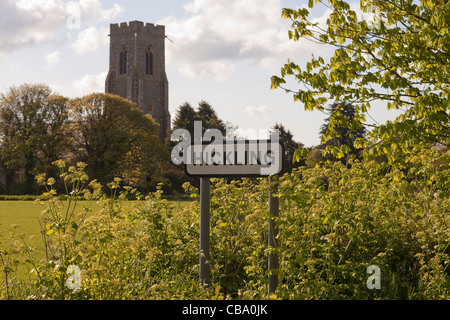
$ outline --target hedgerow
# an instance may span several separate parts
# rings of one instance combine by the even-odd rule
[[[211,285],[206,288],[200,286],[198,278],[199,246],[199,202],[194,200],[189,206],[180,207],[162,198],[162,185],[153,193],[143,195],[133,188],[121,185],[120,178],[107,185],[109,193],[96,181],[90,181],[84,172],[84,163],[69,167],[62,161],[57,162],[66,190],[64,200],[52,187],[57,180],[39,175],[37,180],[46,190],[38,201],[44,207],[40,220],[42,231],[44,254],[35,254],[38,249],[27,246],[26,235],[16,236],[8,247],[0,252],[2,271],[0,279],[0,299],[268,299],[449,299],[450,209],[449,190],[450,154],[429,150],[409,161],[409,167],[394,170],[385,164],[372,161],[354,161],[347,167],[340,163],[328,163],[312,168],[301,167],[272,181],[277,184],[281,215],[276,220],[280,245],[275,249],[269,248],[267,236],[269,214],[268,205],[269,182],[265,179],[211,180]],[[281,261],[278,271],[279,285],[275,293],[268,294],[267,256],[274,249]],[[381,289],[369,289],[366,282],[369,276],[366,268],[371,265],[379,266],[381,273]],[[67,269],[75,264],[81,271],[79,288],[69,289]],[[186,183],[185,191],[198,201],[198,190]],[[18,277],[17,266],[26,266],[29,270],[27,277]],[[98,202],[102,208],[93,212],[91,204]],[[139,200],[129,202],[130,194]]]

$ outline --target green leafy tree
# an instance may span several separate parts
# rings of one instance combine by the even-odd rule
[[[52,163],[67,152],[70,141],[67,128],[68,122],[68,99],[54,94],[49,86],[39,84],[24,84],[17,87],[12,87],[5,93],[0,96],[0,129],[1,159],[6,169],[7,184],[10,186],[16,182],[14,177],[21,172],[23,177],[22,181],[24,187],[20,192],[33,192],[34,180],[34,175],[40,172],[52,173]]]
[[[71,137],[70,130],[71,126],[69,120],[69,108],[68,104],[69,100],[67,97],[59,96],[53,96],[46,100],[46,107],[43,113],[45,117],[45,124],[46,130],[43,135],[38,136],[38,144],[40,147],[40,161],[34,172],[45,172],[50,176],[55,174],[57,170],[53,163],[56,160],[66,155],[69,151],[73,141]]]
[[[322,139],[322,143],[318,148],[321,150],[326,150],[328,146],[330,146],[345,150],[347,155],[345,158],[340,158],[343,163],[347,164],[349,156],[355,156],[356,158],[360,158],[361,149],[355,147],[354,142],[355,144],[356,139],[365,137],[366,131],[365,127],[359,121],[354,121],[355,117],[355,108],[352,104],[345,102],[340,103],[333,103],[328,109],[329,117],[325,119],[325,122],[322,126],[320,132]],[[339,159],[339,154],[327,154],[324,159],[336,160]]]
[[[96,93],[82,98],[78,98],[71,101],[72,115],[75,123],[74,128],[76,139],[74,152],[78,161],[84,161],[87,165],[86,171],[90,177],[95,178],[105,184],[116,177],[123,178],[127,184],[135,186],[142,186],[160,176],[163,169],[163,162],[168,161],[168,154],[158,140],[158,125],[150,116],[146,115],[131,102],[116,95]]]
[[[192,136],[194,129],[194,122],[197,118],[196,112],[189,103],[186,102],[179,107],[174,118],[173,125],[173,130],[180,129],[187,129],[191,134]]]
[[[276,123],[272,129],[279,131],[279,137],[280,141],[283,146],[284,150],[283,165],[283,172],[291,172],[293,168],[300,166],[300,165],[304,165],[304,161],[293,163],[293,157],[296,150],[300,148],[303,148],[303,144],[295,141],[292,132],[288,129],[287,129],[281,124]]]
[[[330,8],[331,12],[324,27],[314,22],[309,17],[310,11],[306,8],[296,9],[283,9],[282,16],[292,21],[289,38],[295,41],[306,39],[327,46],[335,47],[334,55],[327,62],[321,57],[313,58],[302,67],[290,61],[281,68],[281,76],[272,76],[272,88],[282,88],[293,94],[294,99],[302,102],[306,110],[324,110],[329,101],[345,101],[355,104],[355,121],[364,122],[371,103],[376,100],[385,102],[388,109],[402,110],[401,114],[394,120],[375,126],[366,139],[359,139],[355,142],[357,146],[365,147],[365,156],[385,154],[391,163],[402,163],[423,150],[437,143],[448,145],[450,141],[449,95],[450,63],[450,7],[448,1],[415,1],[411,0],[361,1],[361,9],[366,10],[376,8],[375,24],[358,18],[357,14],[346,1],[332,0],[327,2],[309,0],[309,8],[313,8],[318,2]],[[286,87],[287,77],[292,77],[305,86],[294,89]]]
[[[219,129],[224,137],[226,136],[227,128],[233,129],[232,124],[230,123],[226,123],[218,117],[217,113],[211,105],[205,101],[201,101],[198,106],[197,111],[187,102],[179,106],[175,115],[172,128],[172,132],[178,129],[186,129],[190,134],[192,140],[194,137],[194,121],[202,121],[202,136],[207,129]],[[183,166],[176,166],[170,163],[167,168],[167,173],[172,184],[176,190],[183,191],[182,184],[188,181],[193,185],[198,186],[198,179],[188,178],[184,172]],[[172,148],[178,143],[169,139],[166,141],[166,145],[168,152],[171,152]]]
[[[214,109],[209,103],[205,101],[201,101],[198,106],[197,111],[187,102],[181,105],[178,109],[175,115],[173,123],[173,131],[177,129],[187,129],[193,138],[194,132],[194,121],[202,121],[202,134],[208,129],[219,129],[225,137],[227,125],[226,123],[218,117],[217,113]]]
[[[205,101],[200,101],[196,114],[197,116],[197,120],[201,120],[202,122],[203,133],[208,129],[216,129],[220,130],[223,136],[225,137],[226,131],[226,124],[219,117],[214,109],[210,104]]]

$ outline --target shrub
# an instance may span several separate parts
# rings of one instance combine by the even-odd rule
[[[52,187],[56,181],[41,175],[36,178],[47,189],[38,201],[46,206],[40,219],[46,254],[44,260],[38,261],[22,236],[10,236],[9,251],[1,251],[4,270],[0,279],[0,296],[9,299],[199,299],[203,298],[260,299],[272,298],[289,299],[449,299],[450,224],[449,175],[450,154],[431,150],[411,160],[408,168],[392,170],[383,163],[354,161],[349,169],[340,163],[326,163],[321,167],[309,168],[301,167],[278,179],[278,195],[280,202],[280,216],[276,219],[281,245],[275,250],[267,247],[269,185],[267,179],[237,179],[227,183],[222,179],[211,179],[211,287],[202,289],[198,283],[199,202],[193,200],[188,206],[178,207],[162,197],[163,186],[159,185],[157,191],[144,196],[131,187],[121,186],[121,179],[116,179],[107,185],[108,195],[96,180],[89,182],[84,172],[84,164],[67,168],[64,162],[57,162],[66,191],[63,199]],[[274,295],[267,295],[267,256],[272,250],[279,254],[280,266],[277,271],[280,282]],[[381,269],[381,288],[372,290],[367,287],[367,268],[372,264]],[[73,264],[81,269],[81,286],[75,289],[68,289],[68,269]],[[26,264],[31,268],[28,280],[12,276],[18,264]],[[185,183],[185,190],[194,199],[198,200],[198,189]],[[100,209],[95,212],[91,209],[94,202],[100,203]],[[89,200],[81,205],[80,199]]]
[[[409,170],[396,170],[386,173],[386,167],[372,162],[364,163],[354,162],[350,170],[339,163],[328,163],[323,168],[303,169],[282,177],[279,194],[284,213],[278,221],[283,245],[280,249],[282,284],[280,290],[281,297],[304,299],[371,299],[375,298],[394,299],[443,299],[449,297],[449,272],[447,268],[449,260],[449,215],[450,211],[449,192],[449,154],[442,155],[437,152],[430,152],[422,157],[412,159]],[[368,290],[366,283],[368,265],[377,265],[381,268],[382,282],[381,290]]]

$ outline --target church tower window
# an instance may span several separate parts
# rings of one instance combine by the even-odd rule
[[[120,70],[120,74],[126,74],[127,72],[127,51],[125,47],[123,45],[120,54],[120,62],[119,60],[120,67],[119,65]]]
[[[146,74],[149,75],[153,75],[154,69],[154,56],[152,51],[150,47],[148,47],[146,51]]]

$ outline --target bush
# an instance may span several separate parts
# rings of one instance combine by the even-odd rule
[[[281,274],[283,281],[280,290],[281,297],[302,299],[447,299],[449,295],[449,232],[450,212],[449,189],[449,155],[432,152],[412,160],[409,170],[385,172],[387,168],[374,162],[363,163],[355,162],[350,170],[339,163],[329,163],[322,168],[307,169],[303,168],[281,179],[279,195],[285,213],[278,220],[283,246],[278,250],[282,258]],[[381,290],[367,290],[366,281],[368,277],[366,270],[369,265],[380,266],[382,281]]]
[[[46,255],[43,260],[37,261],[31,249],[20,236],[9,249],[0,252],[2,257],[11,256],[0,281],[0,296],[9,299],[200,299],[204,298],[261,299],[271,298],[290,299],[449,299],[449,274],[448,270],[450,237],[449,155],[431,151],[411,160],[409,167],[402,170],[392,170],[384,164],[354,161],[349,169],[339,163],[327,163],[323,167],[299,168],[279,178],[280,217],[276,219],[281,245],[275,249],[280,259],[279,277],[280,283],[274,295],[267,296],[267,259],[269,249],[267,244],[269,184],[266,179],[248,179],[234,180],[227,184],[223,179],[212,179],[211,194],[211,287],[200,288],[198,280],[199,203],[195,200],[185,207],[178,207],[162,197],[162,185],[156,191],[145,196],[135,189],[121,185],[121,179],[116,179],[107,186],[109,193],[96,181],[88,182],[83,163],[67,168],[63,162],[58,163],[66,189],[65,202],[52,188],[56,179],[38,176],[38,182],[47,188],[39,201],[47,208],[42,212],[41,223]],[[370,290],[367,286],[367,268],[372,264],[381,269],[381,290]],[[73,264],[81,269],[80,288],[69,289],[67,285],[70,275],[66,272]],[[29,281],[11,276],[20,263],[30,267]],[[185,183],[186,192],[198,201],[198,189]],[[99,201],[101,209],[93,213],[90,205]],[[81,199],[90,201],[80,206]]]
[[[40,196],[32,195],[1,195],[0,193],[0,201],[28,201],[35,200]]]

